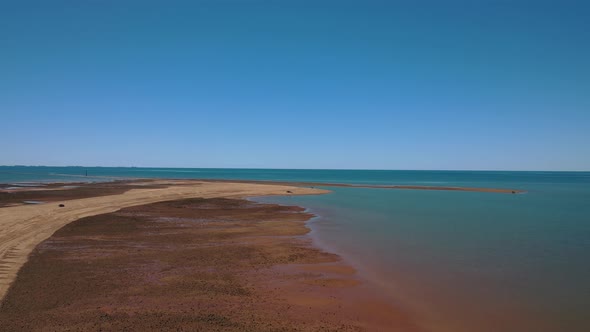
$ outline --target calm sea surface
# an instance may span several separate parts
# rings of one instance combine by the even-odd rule
[[[13,167],[0,167],[0,183],[35,181],[101,181],[122,178],[194,178],[305,181],[365,184],[402,184],[504,188],[527,190],[526,194],[505,194],[443,191],[334,188],[331,195],[259,198],[259,201],[305,206],[320,216],[311,222],[313,239],[320,245],[340,254],[394,301],[413,313],[426,329],[432,331],[501,331],[505,332],[548,331],[590,331],[590,172],[364,171],[328,170],[181,169],[151,168]]]

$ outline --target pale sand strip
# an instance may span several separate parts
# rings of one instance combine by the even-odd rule
[[[33,249],[41,242],[48,238],[58,229],[71,222],[84,217],[111,212],[127,207],[163,201],[187,198],[239,197],[273,195],[284,195],[290,190],[294,195],[317,194],[328,193],[324,190],[280,185],[254,184],[244,183],[179,181],[166,181],[171,187],[159,189],[134,189],[121,194],[64,201],[65,207],[59,208],[57,203],[5,207],[0,209],[0,300],[4,297],[10,285],[15,279],[19,269],[24,265]]]

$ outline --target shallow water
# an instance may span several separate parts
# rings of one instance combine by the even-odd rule
[[[341,254],[358,267],[363,275],[387,292],[392,299],[408,306],[429,331],[589,331],[590,325],[586,310],[590,305],[590,191],[588,185],[573,184],[538,183],[522,188],[530,191],[526,194],[520,195],[443,191],[364,189],[352,188],[331,188],[334,194],[321,196],[269,197],[262,201],[306,206],[321,216],[312,225],[317,243]]]
[[[585,310],[590,306],[590,178],[590,172],[510,172],[295,170],[120,168],[15,167],[0,167],[0,184],[24,181],[102,181],[117,178],[151,177],[304,181],[368,184],[401,184],[505,188],[527,190],[526,194],[517,195],[469,192],[348,188],[328,188],[334,191],[331,195],[262,198],[263,201],[305,206],[320,216],[311,223],[314,237],[320,245],[341,254],[359,269],[363,275],[390,296],[392,300],[410,309],[428,331],[519,331],[589,331],[590,323]]]

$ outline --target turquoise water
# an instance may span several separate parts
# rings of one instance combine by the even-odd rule
[[[260,198],[264,201],[305,206],[320,216],[311,223],[314,239],[321,245],[340,254],[396,303],[409,309],[428,331],[500,331],[507,332],[540,331],[590,331],[590,323],[586,310],[590,307],[590,172],[476,172],[454,171],[396,171],[193,169],[0,167],[0,182],[106,180],[115,178],[144,177],[275,180],[381,184],[403,184],[484,187],[522,189],[528,193],[518,195],[468,192],[347,188],[327,188],[334,191],[331,195]],[[81,177],[87,169],[90,178]]]
[[[515,172],[493,171],[421,171],[403,170],[399,171],[377,170],[300,170],[278,169],[236,169],[192,168],[142,168],[120,167],[56,167],[34,166],[0,166],[0,183],[23,181],[102,181],[123,178],[149,178],[228,179],[303,181],[362,184],[387,184],[445,185],[495,187],[508,187],[518,189],[548,183],[587,184],[590,180],[590,172]]]

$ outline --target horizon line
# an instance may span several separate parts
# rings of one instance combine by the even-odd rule
[[[239,170],[304,170],[349,171],[438,171],[489,172],[590,172],[590,170],[536,170],[494,169],[394,169],[350,168],[289,168],[277,167],[273,168],[255,167],[194,167],[146,166],[104,166],[96,165],[92,166],[88,165],[28,165],[17,164],[13,165],[0,165],[0,167],[57,167],[98,168],[138,168],[151,169],[155,168],[162,169],[230,169]]]

